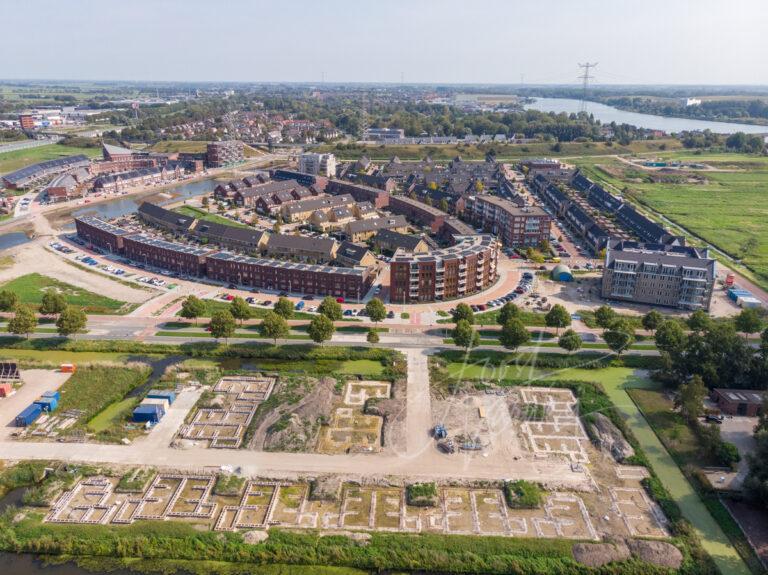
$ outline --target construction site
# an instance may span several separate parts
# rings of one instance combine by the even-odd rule
[[[606,535],[617,536],[667,537],[666,522],[660,512],[633,480],[628,480],[634,487],[610,488],[597,509],[595,495],[566,492],[546,492],[541,505],[535,509],[516,509],[508,507],[502,487],[479,487],[439,486],[434,506],[409,505],[404,486],[370,485],[343,482],[338,478],[325,477],[318,480],[333,483],[333,490],[316,495],[314,484],[238,478],[236,490],[218,491],[221,478],[214,475],[159,472],[140,491],[127,492],[120,489],[120,478],[103,475],[85,478],[55,499],[44,521],[55,523],[128,524],[146,520],[191,521],[217,531],[267,529],[271,527],[406,532],[423,532],[596,540]]]

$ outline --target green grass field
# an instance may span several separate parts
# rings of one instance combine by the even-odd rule
[[[124,401],[126,394],[144,382],[149,374],[149,368],[107,366],[94,366],[80,367],[74,375],[68,379],[60,389],[61,397],[59,408],[63,411],[71,409],[77,409],[83,411],[83,420],[89,420],[110,405],[109,413],[97,423],[103,425],[111,421],[117,414],[115,409],[111,409],[111,404]]]
[[[19,150],[0,154],[0,173],[5,173],[14,171],[35,163],[59,158],[64,156],[80,154],[84,154],[90,157],[96,157],[101,155],[101,148],[82,148],[66,146],[58,144],[53,144],[29,149]]]
[[[576,160],[591,176],[620,190],[626,189],[631,198],[659,213],[742,262],[754,273],[755,278],[764,288],[768,288],[768,226],[764,225],[768,218],[768,205],[765,200],[768,189],[768,158],[735,154],[696,154],[676,152],[664,155],[666,159],[687,160],[706,163],[719,169],[736,171],[697,171],[700,181],[662,182],[656,183],[648,181],[648,173],[627,166],[614,159],[583,159]]]
[[[196,218],[200,220],[212,222],[237,227],[250,228],[250,226],[235,221],[229,218],[214,213],[210,213],[205,210],[190,206],[181,206],[172,210],[180,214]]]
[[[87,423],[88,428],[95,432],[100,432],[109,429],[118,421],[125,418],[139,402],[139,398],[135,397],[128,397],[110,404]]]
[[[105,297],[40,274],[32,273],[17,278],[2,285],[0,289],[9,290],[16,293],[22,303],[31,305],[35,307],[39,306],[46,290],[53,289],[63,294],[70,305],[81,307],[88,313],[95,314],[121,314],[128,313],[135,305]]]

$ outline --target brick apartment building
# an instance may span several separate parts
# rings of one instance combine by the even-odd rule
[[[459,236],[454,246],[424,254],[416,254],[398,250],[392,258],[390,266],[390,302],[395,303],[405,303],[438,301],[459,298],[481,291],[491,286],[498,277],[497,268],[499,248],[498,241],[490,234],[469,236]]]
[[[448,215],[444,212],[436,208],[404,196],[390,196],[389,201],[389,210],[394,213],[404,215],[410,220],[429,228],[432,233],[438,233],[443,226]]]
[[[353,300],[360,300],[367,292],[373,280],[372,268],[363,267],[347,268],[315,265],[241,256],[226,252],[220,252],[207,256],[206,270],[209,278],[216,280],[260,288],[323,296],[328,295]]]
[[[122,253],[124,247],[123,238],[131,232],[90,216],[83,216],[75,218],[75,223],[77,234],[81,239],[94,246],[107,250],[112,253]]]
[[[468,198],[465,215],[474,225],[498,236],[504,246],[511,247],[534,247],[538,246],[550,237],[551,217],[539,206],[520,207],[508,200],[488,195],[476,195]]]
[[[123,236],[124,256],[134,261],[172,271],[180,274],[194,276],[205,276],[206,257],[212,250],[173,242],[169,242],[141,234]]]
[[[244,146],[243,142],[235,140],[225,140],[227,141],[212,142],[207,144],[206,153],[206,161],[208,166],[212,168],[226,167],[244,162]]]

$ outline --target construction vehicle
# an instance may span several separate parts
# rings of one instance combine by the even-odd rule
[[[438,440],[447,438],[447,431],[445,427],[441,422],[434,427],[433,432],[433,437]]]

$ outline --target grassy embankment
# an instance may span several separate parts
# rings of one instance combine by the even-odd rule
[[[208,142],[195,140],[164,140],[151,145],[150,150],[154,152],[167,153],[181,152],[190,153],[204,153]],[[244,149],[244,155],[246,158],[259,157],[261,154],[250,147],[246,145]]]
[[[185,205],[172,209],[177,213],[204,221],[205,221],[243,228],[250,228],[250,226],[220,215],[214,213],[210,213],[206,210],[190,206]]]
[[[397,155],[402,160],[420,160],[429,155],[436,161],[450,160],[460,155],[464,160],[483,160],[489,151],[494,150],[499,160],[514,159],[539,156],[558,157],[622,154],[657,152],[679,148],[681,145],[677,139],[665,139],[661,140],[637,141],[627,146],[611,145],[601,142],[561,142],[559,152],[553,149],[553,143],[546,142],[527,144],[505,144],[495,143],[491,144],[421,145],[386,145],[326,144],[313,149],[313,151],[334,153],[341,160],[357,160],[364,154],[374,161],[388,160]]]
[[[65,296],[68,304],[83,308],[86,313],[93,314],[122,314],[129,313],[136,305],[112,299],[37,273],[31,273],[14,279],[2,285],[0,289],[11,291],[17,295],[21,303],[28,304],[36,308],[41,304],[43,296],[47,290],[55,290]]]
[[[5,173],[17,170],[33,164],[66,156],[83,154],[89,157],[97,157],[101,155],[101,149],[97,147],[89,148],[72,147],[59,144],[52,144],[44,146],[7,152],[0,154],[0,173]]]

